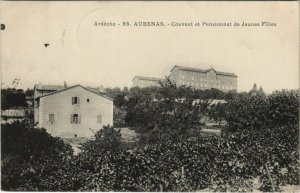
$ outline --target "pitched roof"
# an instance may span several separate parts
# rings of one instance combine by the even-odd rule
[[[216,71],[216,74],[220,75],[231,76],[237,77],[238,76],[233,73],[229,73],[225,72]]]
[[[94,92],[102,94],[107,94],[103,91],[104,90],[99,87],[93,88],[95,87],[85,87],[88,89]]]
[[[42,91],[57,91],[62,90],[70,87],[67,87],[59,85],[46,85],[36,84],[35,87],[35,89]],[[105,91],[104,93],[100,87],[93,88],[95,87],[85,87],[88,89],[94,92],[101,93],[101,94],[105,94]]]
[[[140,76],[136,76],[132,79],[135,80],[133,79],[138,78],[142,80],[158,81],[162,81],[165,79],[161,78],[150,77]]]
[[[204,69],[193,68],[191,67],[179,66],[175,65],[171,70],[171,73],[174,68],[178,68],[180,70],[194,71],[199,72],[205,73],[211,70],[213,70],[217,73],[216,74],[220,75],[233,76],[237,77],[238,76],[233,73],[230,73],[217,71],[212,68],[204,70]]]
[[[65,87],[60,85],[45,85],[37,84],[33,87],[35,87],[35,89],[40,90],[55,91],[61,90],[66,88]]]
[[[40,98],[55,94],[60,92],[68,90],[72,88],[78,87],[78,86],[88,91],[103,97],[110,100],[114,100],[113,99],[107,96],[102,93],[96,92],[95,91],[83,86],[78,84],[79,85],[76,85],[62,89],[58,90],[42,96],[37,97]]]
[[[171,73],[174,68],[178,68],[179,70],[183,70],[194,71],[201,72],[205,73],[207,70],[195,68],[188,67],[175,65],[171,70]]]

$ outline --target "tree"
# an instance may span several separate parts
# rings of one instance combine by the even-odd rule
[[[299,90],[284,90],[280,91],[275,91],[270,95],[268,96],[268,100],[269,112],[268,110],[269,117],[273,124],[281,126],[282,125],[295,125],[299,124]]]
[[[248,95],[243,95],[236,99],[228,102],[226,114],[226,120],[228,127],[229,130],[234,131],[242,130],[247,129],[255,129],[260,130],[263,126],[268,125],[269,121],[267,113],[268,111],[268,105],[267,100],[263,97],[258,95],[246,94]]]
[[[62,139],[56,138],[47,133],[45,129],[32,128],[30,124],[24,121],[22,122],[14,122],[11,124],[4,124],[1,128],[1,151],[2,155],[1,160],[3,164],[2,168],[1,181],[2,188],[5,190],[23,190],[30,191],[37,190],[40,188],[45,190],[45,187],[42,182],[43,178],[49,176],[51,172],[55,172],[50,168],[53,166],[57,167],[62,165],[63,159],[72,156],[73,151],[70,145],[65,144]]]
[[[205,101],[200,101],[199,103],[195,103],[195,98],[194,91],[189,87],[181,86],[179,87],[169,79],[166,79],[166,81],[162,82],[158,92],[160,97],[159,100],[154,101],[153,99],[149,98],[143,102],[137,103],[131,111],[128,111],[125,120],[132,125],[148,129],[148,135],[145,135],[143,139],[143,143],[155,143],[159,141],[161,142],[171,140],[180,141],[190,136],[190,134],[195,136],[199,131],[200,121],[200,117],[206,114],[208,103]]]
[[[220,127],[221,121],[225,120],[226,108],[226,104],[217,103],[216,105],[212,105],[209,110],[208,113],[210,118],[218,122],[218,123]]]
[[[84,154],[88,154],[99,155],[105,151],[114,152],[120,151],[119,150],[121,142],[121,135],[120,130],[116,131],[113,127],[103,127],[105,128],[99,130],[95,135],[95,139],[89,141],[83,144],[82,145],[81,149]]]
[[[8,88],[1,90],[1,103],[2,109],[7,109],[17,107],[25,107],[27,106],[26,99],[26,95],[22,89]]]
[[[34,90],[33,89],[29,89],[29,87],[25,92],[26,96],[33,96],[34,94]]]

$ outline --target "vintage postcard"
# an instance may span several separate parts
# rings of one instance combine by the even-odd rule
[[[299,192],[299,2],[292,1],[127,1],[0,1],[1,118],[1,191],[90,191],[179,192],[280,192]]]

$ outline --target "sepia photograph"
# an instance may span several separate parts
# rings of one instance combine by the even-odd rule
[[[1,191],[50,192],[269,192],[299,192],[299,163],[299,4],[295,1],[172,1],[0,1],[1,126]]]

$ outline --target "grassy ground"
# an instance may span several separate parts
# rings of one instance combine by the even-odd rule
[[[120,130],[123,143],[124,142],[134,142],[138,134],[134,131],[128,128],[116,128],[116,130]],[[89,139],[85,138],[65,138],[63,139],[65,143],[69,143],[71,145],[74,152],[74,155],[77,155],[80,151],[79,146],[80,148],[80,144],[87,141]]]
[[[132,129],[128,128],[115,128],[116,130],[120,130],[121,135],[123,143],[124,142],[129,142],[127,143],[135,142],[139,134]],[[74,151],[74,155],[77,155],[80,151],[79,146],[80,148],[80,143],[82,143],[88,140],[87,138],[66,138],[65,137],[64,142],[69,143],[72,147]],[[206,137],[209,136],[214,136],[212,135],[220,136],[221,134],[221,129],[217,127],[210,127],[204,126],[200,132]]]
[[[74,152],[74,155],[77,155],[80,151],[79,146],[80,148],[80,144],[85,142],[89,139],[85,138],[65,138],[63,139],[65,143],[69,143],[71,145]]]
[[[117,128],[115,129],[120,130],[122,138],[122,141],[127,142],[134,142],[138,136],[138,133],[133,130],[134,129],[126,128]],[[221,128],[217,127],[205,127],[200,131],[203,135],[204,136],[215,136],[213,135],[220,136],[221,134]]]
[[[122,141],[127,142],[134,142],[138,134],[135,131],[128,128],[115,128],[119,130],[120,130],[122,139]]]

